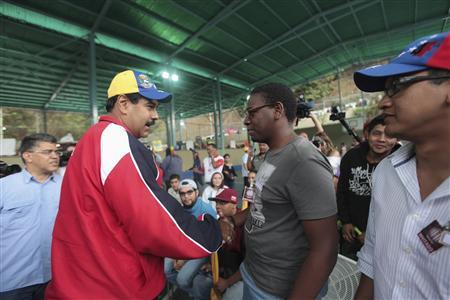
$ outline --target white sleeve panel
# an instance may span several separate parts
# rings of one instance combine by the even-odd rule
[[[112,171],[117,164],[130,150],[128,135],[124,128],[115,124],[111,124],[106,127],[103,132],[101,138],[101,176],[102,184],[104,184],[111,171]]]

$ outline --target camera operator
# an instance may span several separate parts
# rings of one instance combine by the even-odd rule
[[[0,179],[0,185],[2,189],[2,194],[0,198],[0,252],[2,256],[0,260],[0,299],[44,299],[44,292],[47,284],[51,278],[50,255],[50,249],[53,227],[59,204],[62,177],[54,172],[59,168],[59,153],[57,149],[56,138],[48,134],[41,133],[26,136],[22,141],[19,151],[26,168],[18,173]]]

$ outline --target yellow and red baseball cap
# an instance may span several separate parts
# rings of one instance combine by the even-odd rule
[[[171,100],[172,94],[158,89],[156,86],[145,73],[140,72],[131,70],[127,70],[117,74],[112,80],[108,89],[108,99],[115,96],[123,94],[138,93],[142,96],[148,99],[163,102],[167,102]]]

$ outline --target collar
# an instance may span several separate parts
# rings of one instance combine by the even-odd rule
[[[415,155],[415,149],[414,144],[410,142],[406,142],[405,145],[402,146],[397,150],[388,156],[388,158],[391,162],[394,168],[397,168],[411,160]]]
[[[111,115],[104,115],[99,118],[99,122],[107,122],[115,124],[120,126],[126,129],[130,134],[134,136],[127,126],[121,121],[120,120],[116,118]]]
[[[25,183],[27,184],[33,181],[40,183],[39,181],[35,180],[33,175],[27,171],[25,167],[22,171],[22,175],[24,182]],[[51,181],[56,182],[55,175],[55,173],[52,173],[49,177],[45,182]]]

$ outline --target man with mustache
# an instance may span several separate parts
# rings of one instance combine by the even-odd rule
[[[403,146],[380,162],[373,175],[372,197],[364,245],[358,255],[358,263],[362,276],[355,299],[450,299],[450,141],[450,31],[421,38],[410,44],[396,57],[387,64],[375,66],[358,71],[354,75],[355,84],[365,92],[385,91],[385,95],[377,105],[383,110],[386,126],[385,131],[389,136],[408,141]]]
[[[58,208],[62,177],[55,173],[59,165],[59,155],[55,137],[44,133],[28,135],[22,140],[19,152],[26,168],[18,173],[0,179],[0,270],[0,299],[10,300],[28,299],[43,300],[45,288],[51,277],[50,259],[51,237],[54,223]]]
[[[106,105],[107,115],[100,117],[99,122],[88,130],[78,144],[69,162],[62,186],[60,209],[56,220],[52,244],[52,268],[53,278],[47,289],[46,297],[50,299],[155,299],[164,287],[163,257],[172,257],[178,259],[190,259],[208,256],[220,247],[222,239],[217,221],[209,215],[201,215],[198,220],[182,208],[176,200],[160,187],[161,174],[150,151],[137,139],[150,134],[150,127],[159,117],[157,110],[159,103],[170,101],[171,94],[157,89],[145,73],[129,70],[116,74],[110,85]]]

